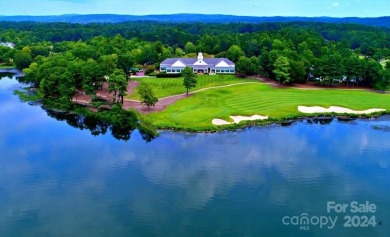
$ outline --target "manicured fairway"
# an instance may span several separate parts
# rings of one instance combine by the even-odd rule
[[[140,79],[135,79],[142,83],[146,83],[152,87],[157,97],[160,98],[179,94],[186,93],[186,90],[183,85],[183,78],[142,78]],[[206,75],[197,75],[197,84],[196,88],[192,89],[192,91],[201,89],[209,87],[226,85],[245,82],[256,81],[252,79],[240,79],[235,76],[231,75],[216,75],[212,76]],[[133,94],[126,97],[126,98],[139,100],[140,98],[137,90],[135,90]]]
[[[361,90],[335,90],[331,89],[315,90],[304,90],[291,88],[287,89],[283,89],[273,88],[266,84],[258,83],[260,84],[249,84],[209,90],[197,93],[192,97],[181,100],[170,106],[165,111],[155,113],[150,115],[156,125],[164,127],[176,127],[198,129],[213,127],[211,123],[214,118],[224,119],[231,121],[228,116],[235,115],[243,115],[250,116],[256,114],[269,116],[272,118],[280,118],[286,116],[300,114],[297,109],[298,105],[313,106],[338,106],[345,107],[357,110],[363,110],[373,108],[381,108],[390,110],[390,95],[377,93]]]

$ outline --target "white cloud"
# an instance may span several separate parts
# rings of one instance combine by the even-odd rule
[[[332,5],[332,7],[336,8],[334,7],[339,7],[341,5],[337,2],[334,2]]]

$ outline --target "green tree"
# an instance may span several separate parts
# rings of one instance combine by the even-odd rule
[[[10,57],[12,53],[15,50],[7,47],[0,46],[0,63],[7,63],[9,62],[11,57]]]
[[[259,73],[260,71],[259,60],[255,57],[248,58],[244,57],[241,57],[239,61],[237,62],[236,67],[238,72],[245,75],[254,75]]]
[[[49,56],[50,52],[48,48],[49,47],[39,46],[34,46],[32,47],[31,48],[31,49],[33,57],[34,58],[38,56],[42,56],[47,57]]]
[[[112,55],[105,55],[101,56],[98,60],[101,69],[104,74],[105,75],[111,75],[115,68],[117,68],[118,62],[118,55],[114,54],[110,54]]]
[[[88,59],[81,70],[81,76],[83,79],[83,87],[87,94],[94,94],[97,89],[102,87],[103,84],[105,79],[104,80],[105,73],[99,64],[93,59]]]
[[[230,47],[227,52],[227,57],[234,62],[238,62],[240,58],[241,57],[245,56],[245,54],[243,50],[238,46],[236,45],[234,45]]]
[[[282,51],[285,47],[285,46],[281,40],[279,39],[275,39],[272,43],[272,49],[274,50],[278,50]]]
[[[174,56],[175,55],[178,57],[182,57],[184,54],[183,50],[181,48],[177,47],[175,50]]]
[[[58,107],[64,109],[68,109],[72,106],[71,99],[76,92],[76,85],[75,78],[71,76],[66,67],[61,65],[62,63],[62,59],[54,59],[51,67],[47,68],[42,72],[45,76],[43,78],[40,82],[40,89],[43,93],[46,98],[55,98]],[[52,66],[57,65],[59,66]]]
[[[291,79],[290,74],[290,66],[288,58],[284,57],[285,56],[281,56],[279,57],[278,57],[274,65],[274,69],[273,72],[274,73],[277,80],[278,80],[280,84],[281,82],[286,84],[290,83]]]
[[[67,70],[70,74],[75,80],[76,85],[74,85],[78,88],[82,88],[83,84],[82,69],[86,63],[86,62],[79,59],[75,59],[77,60],[70,60],[67,66]]]
[[[387,69],[383,71],[383,80],[380,85],[379,82],[377,86],[377,87],[382,89],[383,90],[388,90],[390,87],[390,68],[387,68]]]
[[[37,77],[38,65],[38,64],[34,62],[27,68],[23,69],[23,73],[25,74],[24,81],[28,83],[32,83],[37,87],[39,86],[40,82],[39,78]]]
[[[31,54],[27,52],[23,51],[18,51],[17,53],[16,51],[14,58],[14,62],[17,68],[22,70],[23,69],[28,68],[33,61]]]
[[[306,76],[307,74],[305,66],[303,62],[301,61],[296,61],[290,60],[289,62],[290,66],[290,70],[291,80],[293,82],[304,83],[306,80]]]
[[[362,69],[364,69],[363,62],[363,60],[360,60],[357,55],[351,55],[344,61],[345,71],[345,75],[346,75],[348,79],[354,79],[362,76]]]
[[[325,75],[329,81],[329,85],[332,85],[334,79],[341,79],[344,73],[343,62],[343,60],[340,54],[338,53],[334,53],[327,57],[324,57],[322,62],[324,65],[324,71],[323,71]]]
[[[119,102],[123,104],[124,96],[125,96],[127,91],[128,81],[124,72],[120,69],[115,69],[113,73],[110,75],[108,80],[109,86],[108,88],[110,93],[114,91],[113,99],[113,103],[115,103]]]
[[[366,83],[370,86],[374,86],[374,88],[378,89],[382,89],[386,87],[386,83],[383,76],[384,72],[383,66],[378,62],[373,59],[366,59],[365,62],[365,71],[363,79],[364,79]]]
[[[385,68],[388,70],[390,70],[390,61],[387,61],[385,65]]]
[[[194,73],[192,68],[186,67],[182,72],[183,80],[183,84],[187,91],[187,95],[189,94],[189,90],[196,87],[197,83],[196,76]]]
[[[154,95],[154,91],[152,89],[149,85],[145,83],[141,83],[141,84],[138,88],[138,92],[141,98],[141,102],[145,105],[150,109],[150,107],[155,106],[155,105],[158,101],[158,98]]]
[[[81,41],[80,41],[76,43],[75,42],[75,47],[71,50],[72,54],[77,58],[79,58],[83,60],[93,59],[97,59],[98,57],[98,51],[93,46],[89,45]]]
[[[191,42],[187,42],[185,46],[185,53],[187,54],[192,53],[196,53],[196,49],[195,45]]]
[[[126,75],[129,73],[131,67],[134,65],[135,61],[135,60],[132,55],[128,52],[129,53],[125,53],[118,56],[118,68],[122,69]]]

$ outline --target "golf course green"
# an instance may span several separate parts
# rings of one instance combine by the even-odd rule
[[[243,84],[220,88],[211,89],[195,93],[193,96],[178,101],[170,106],[164,111],[153,113],[149,115],[157,127],[162,128],[174,128],[196,130],[211,130],[218,127],[212,124],[212,120],[216,118],[232,121],[229,117],[234,115],[251,116],[256,114],[261,115],[268,116],[273,119],[306,115],[298,111],[298,106],[322,106],[327,108],[331,106],[337,106],[344,107],[356,110],[364,110],[374,108],[385,109],[390,112],[390,94],[383,94],[365,90],[329,89],[309,89],[287,88],[275,88],[268,84],[259,82],[257,83]],[[242,79],[236,78],[238,80],[242,82]],[[182,81],[177,79],[177,83]]]

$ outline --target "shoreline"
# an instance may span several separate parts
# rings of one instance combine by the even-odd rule
[[[8,73],[12,74],[16,77],[23,77],[26,75],[23,72],[15,67],[11,67],[13,68],[0,68],[0,73]]]
[[[169,125],[158,125],[154,124],[153,120],[150,121],[156,129],[156,130],[161,131],[189,132],[192,133],[213,133],[227,131],[236,131],[240,129],[244,129],[248,127],[257,126],[267,126],[271,125],[278,124],[285,126],[289,125],[295,122],[309,119],[326,120],[332,120],[336,118],[342,121],[349,121],[354,120],[359,118],[363,118],[370,119],[377,118],[384,115],[390,115],[390,110],[384,110],[367,114],[363,114],[335,112],[307,113],[309,114],[301,113],[294,113],[280,117],[276,118],[272,117],[268,117],[268,119],[250,120],[245,120],[238,123],[234,123],[223,125],[212,125],[205,127],[204,126],[200,127],[192,126],[194,127],[173,126]],[[88,109],[85,105],[81,105],[78,103],[73,103],[76,107],[70,111],[60,110],[46,106],[44,107],[50,110],[54,112],[54,113],[67,114],[75,113],[81,115],[86,115],[80,112],[80,107]],[[145,115],[137,111],[138,113],[137,117],[144,118]],[[26,102],[32,101],[33,102],[37,101],[33,99],[31,100],[27,98],[22,99]],[[21,98],[21,94],[17,96]],[[98,112],[96,111],[89,111],[92,112]]]
[[[206,128],[195,128],[197,127],[188,128],[177,126],[176,127],[170,126],[160,126],[153,124],[157,131],[170,131],[177,132],[200,133],[214,133],[226,131],[235,131],[255,126],[269,126],[278,124],[284,126],[288,126],[295,122],[307,120],[319,120],[328,121],[336,119],[336,118],[341,121],[352,121],[358,119],[376,119],[382,116],[390,115],[390,111],[386,110],[366,114],[350,113],[325,112],[323,113],[309,113],[305,114],[301,113],[288,115],[283,117],[277,118],[268,117],[268,119],[250,120],[244,120],[238,123],[234,123],[223,125],[211,125]],[[58,113],[63,115],[75,113],[79,115],[87,115],[85,114],[77,112],[80,107],[89,110],[86,106],[75,103],[76,106],[77,107],[70,111],[64,110],[59,110],[55,108],[51,108],[43,105],[44,104],[40,101],[45,108],[55,113]],[[24,102],[37,102],[37,100],[31,100],[24,98]],[[144,118],[145,115],[137,111],[138,113],[137,117]],[[95,113],[97,112],[89,111]],[[18,95],[19,97],[22,95]]]
[[[274,118],[270,117],[264,120],[244,120],[239,123],[235,123],[223,125],[212,125],[207,128],[198,128],[194,127],[192,128],[165,126],[160,126],[154,125],[158,132],[163,131],[190,133],[194,134],[197,133],[215,133],[228,131],[235,132],[239,130],[248,128],[253,127],[262,127],[275,125],[288,126],[296,122],[301,122],[305,120],[316,120],[326,122],[330,122],[335,119],[346,122],[351,121],[358,119],[377,119],[382,116],[390,115],[390,111],[386,110],[367,114],[339,113],[332,112],[323,113],[301,114],[293,114],[279,118]],[[58,114],[64,115],[69,114],[77,114],[83,116],[88,116],[84,113],[80,113],[80,108],[86,109],[86,107],[81,105],[74,104],[80,106],[70,111],[64,110],[60,110],[46,106],[40,101],[34,100],[30,100],[25,98],[24,101],[27,102],[39,102],[46,109]],[[143,114],[139,113],[136,116],[140,119],[144,119]],[[22,95],[16,94],[20,97]],[[91,111],[89,112],[96,113]]]
[[[276,125],[288,126],[296,122],[300,122],[306,120],[315,120],[327,122],[330,122],[336,119],[343,122],[353,121],[357,119],[377,119],[382,116],[390,115],[390,111],[384,111],[380,112],[376,112],[371,114],[347,114],[325,113],[320,113],[304,115],[292,115],[287,117],[279,118],[269,118],[268,120],[264,120],[244,121],[238,124],[233,124],[218,126],[211,127],[203,129],[191,128],[176,127],[168,126],[156,126],[157,130],[160,131],[185,132],[186,133],[215,133],[227,131],[235,132],[241,129],[244,129],[252,127],[262,127]]]

